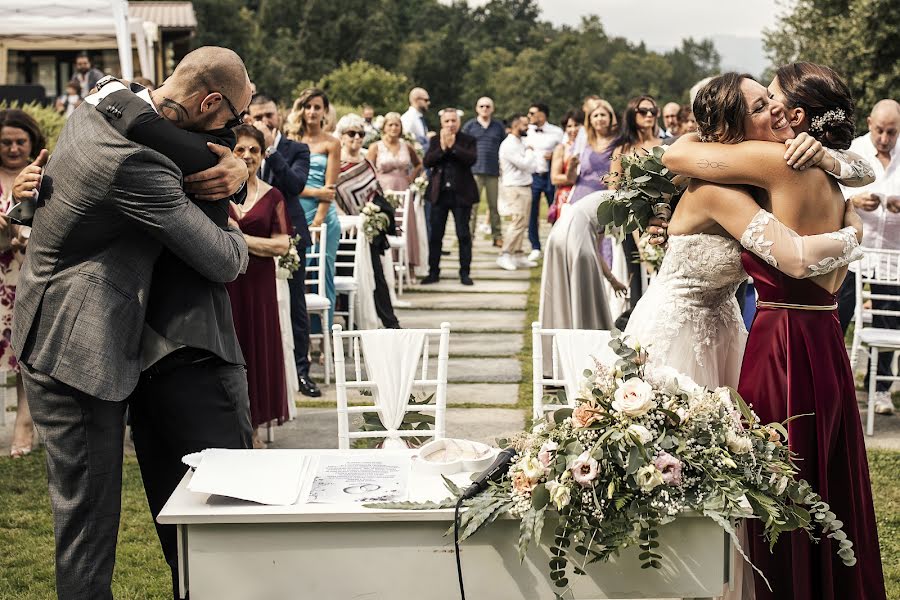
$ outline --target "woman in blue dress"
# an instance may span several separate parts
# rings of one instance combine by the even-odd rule
[[[340,239],[340,225],[335,204],[335,187],[340,169],[340,141],[323,130],[323,124],[329,109],[329,101],[324,91],[316,88],[308,88],[303,91],[294,103],[287,120],[286,132],[289,138],[307,144],[310,150],[310,167],[307,183],[301,193],[300,200],[308,224],[313,227],[327,225],[327,236],[325,252],[325,295],[331,303],[327,326],[329,332],[332,324],[336,297],[334,282],[336,257]],[[313,333],[319,333],[321,325],[314,319],[310,326]]]

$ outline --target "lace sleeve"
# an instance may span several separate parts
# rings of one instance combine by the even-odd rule
[[[740,240],[742,246],[789,276],[797,278],[806,278],[825,274],[862,258],[863,254],[857,240],[855,230],[849,226],[835,232],[806,236],[801,236],[778,221],[772,213],[761,209],[749,223]]]
[[[840,167],[840,174],[834,177],[843,185],[849,187],[857,187],[867,185],[875,180],[875,173],[870,163],[863,158],[856,154],[844,151],[829,148],[825,148],[825,152],[835,159]],[[830,171],[825,171],[831,174],[834,176]]]

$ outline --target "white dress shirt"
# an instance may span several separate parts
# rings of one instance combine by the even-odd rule
[[[872,167],[876,176],[875,181],[866,186],[853,188],[842,186],[842,191],[847,199],[858,194],[876,194],[881,201],[878,207],[872,211],[856,209],[864,225],[864,237],[862,246],[866,248],[899,250],[900,246],[900,214],[890,213],[885,206],[888,198],[900,199],[900,138],[890,154],[890,162],[886,168],[877,157],[877,151],[871,139],[870,133],[866,133],[853,141],[849,150],[867,160]],[[848,265],[851,271],[858,272],[859,261]]]
[[[267,148],[263,148],[263,159],[260,165],[259,172],[260,176],[265,173],[265,169],[266,161],[265,152]],[[273,146],[277,149],[278,146],[282,138],[282,134],[280,131],[276,131],[276,135],[274,139]]]
[[[401,117],[401,122],[403,127],[403,131],[412,134],[419,143],[426,147],[428,143],[427,131],[423,121],[423,114],[413,107],[411,105],[406,112]]]
[[[501,186],[513,187],[530,186],[532,182],[532,174],[537,170],[538,157],[532,149],[528,148],[520,137],[509,134],[501,144],[499,148],[500,176],[500,182]]]
[[[564,133],[561,128],[548,122],[547,122],[539,128],[532,124],[528,127],[527,145],[536,151],[538,161],[536,173],[543,174],[549,172],[549,160],[543,157],[545,154],[552,153],[556,146],[562,142]]]

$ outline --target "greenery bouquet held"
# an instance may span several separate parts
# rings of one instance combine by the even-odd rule
[[[615,365],[599,364],[584,373],[586,379],[574,407],[556,411],[550,420],[537,422],[532,429],[509,440],[517,454],[507,475],[469,503],[460,523],[461,539],[469,537],[505,513],[520,521],[519,554],[523,559],[530,544],[539,542],[547,518],[556,523],[551,550],[550,577],[560,589],[567,587],[569,570],[583,575],[589,564],[607,560],[628,547],[639,547],[643,568],[659,568],[664,557],[659,553],[658,528],[689,512],[709,517],[726,530],[740,549],[734,526],[738,518],[759,518],[771,546],[782,533],[800,529],[831,538],[842,561],[850,567],[856,562],[852,545],[835,514],[805,480],[798,479],[798,469],[786,443],[787,431],[782,423],[764,424],[731,388],[706,389],[669,367],[648,367],[646,351],[632,339],[617,337],[609,343],[619,357]],[[453,506],[454,498],[437,506]],[[450,491],[458,496],[459,490],[449,483]]]
[[[290,238],[290,243],[288,251],[283,255],[278,257],[277,261],[276,276],[280,279],[291,279],[300,266],[300,258],[297,248],[301,241],[300,235]]]

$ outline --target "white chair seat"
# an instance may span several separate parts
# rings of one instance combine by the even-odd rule
[[[330,300],[326,297],[316,294],[307,293],[305,295],[307,310],[319,310],[330,309],[331,305]]]
[[[885,329],[879,328],[865,328],[860,331],[860,340],[864,343],[870,346],[877,346],[881,348],[896,348],[900,349],[900,330]]]
[[[387,236],[387,239],[391,248],[399,249],[400,248],[406,248],[407,245],[406,240],[398,236]]]
[[[345,293],[359,290],[358,289],[358,285],[353,276],[335,276],[334,279],[335,290],[340,293],[341,292]]]

